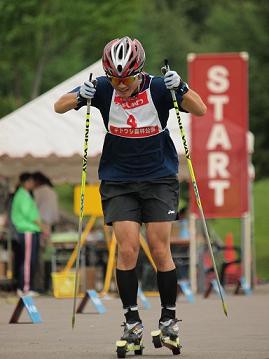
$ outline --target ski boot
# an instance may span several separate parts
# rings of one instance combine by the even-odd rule
[[[153,331],[151,333],[153,343],[155,348],[159,348],[163,346],[164,346],[170,349],[174,355],[177,355],[181,353],[181,349],[182,347],[179,341],[179,337],[178,336],[179,332],[179,328],[177,323],[180,320],[176,319],[170,319],[166,321],[160,321],[159,324],[159,330]]]
[[[116,342],[117,352],[117,357],[120,358],[125,358],[127,352],[132,351],[134,351],[135,356],[136,355],[142,355],[143,353],[143,344],[142,340],[143,330],[143,326],[141,322],[137,322],[133,323],[123,323],[124,331],[124,332],[120,340]]]

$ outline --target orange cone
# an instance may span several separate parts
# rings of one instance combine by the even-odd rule
[[[226,234],[225,240],[225,244],[224,257],[226,263],[229,263],[236,260],[238,257],[235,249],[234,248],[234,243],[233,232],[232,234],[231,232]],[[226,282],[230,282],[238,276],[238,264],[231,264],[226,268],[225,272]]]

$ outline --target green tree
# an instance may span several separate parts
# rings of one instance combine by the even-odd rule
[[[43,92],[100,58],[103,45],[111,38],[131,32],[135,25],[135,20],[140,11],[140,0],[131,4],[122,0],[104,1],[100,2],[95,0],[88,1],[80,0],[69,2],[62,0],[53,1],[49,0],[41,2],[37,0],[26,0],[22,1],[0,2],[0,31],[1,35],[0,50],[1,54],[0,65],[0,70],[3,75],[0,80],[1,88],[1,101],[3,105],[0,110],[0,117]]]

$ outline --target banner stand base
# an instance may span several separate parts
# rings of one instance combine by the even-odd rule
[[[204,298],[210,297],[209,296],[212,290],[214,290],[217,295],[220,295],[218,286],[217,281],[216,279],[212,279],[207,289],[204,294]],[[225,296],[225,292],[223,287],[221,285],[221,290],[223,298]]]
[[[252,294],[252,290],[250,285],[245,278],[246,277],[242,277],[238,280],[234,294],[238,295],[239,294],[241,289],[245,295],[250,295]]]
[[[20,297],[12,315],[10,319],[9,323],[12,324],[18,323],[19,319],[24,308],[26,309],[29,316],[33,324],[43,323],[40,315],[35,305],[31,296],[23,296],[21,297]]]
[[[191,289],[190,282],[187,280],[178,280],[177,282],[179,289],[185,296],[188,301],[188,302],[193,303],[195,302],[194,296],[192,291]]]
[[[138,290],[138,296],[142,303],[144,309],[150,309],[151,306],[149,301],[146,297],[144,293],[140,287],[139,285]]]
[[[76,311],[76,313],[82,313],[89,299],[90,299],[92,303],[96,309],[99,314],[102,314],[106,312],[106,309],[100,299],[96,291],[94,290],[87,290],[84,295]]]

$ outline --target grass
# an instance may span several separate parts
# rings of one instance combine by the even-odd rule
[[[257,182],[254,187],[254,214],[255,218],[254,227],[254,236],[256,244],[257,270],[258,275],[263,279],[269,280],[269,222],[268,218],[269,210],[269,203],[268,199],[269,189],[269,179]]]
[[[226,218],[224,219],[208,219],[207,222],[208,223],[210,228],[212,227],[218,236],[224,241],[226,234],[230,232],[233,234],[234,240],[234,244],[236,245],[240,245],[241,233],[241,223],[240,219],[232,219]]]
[[[257,277],[262,280],[269,280],[269,240],[268,236],[269,232],[269,221],[267,217],[269,210],[269,203],[267,194],[269,194],[269,179],[265,179],[254,183],[253,189],[254,209],[254,237],[256,253]],[[211,225],[216,233],[223,239],[228,232],[232,232],[234,236],[234,242],[239,246],[241,238],[241,223],[240,219],[217,219],[215,220],[209,220],[209,225]]]
[[[264,280],[269,280],[269,220],[267,217],[269,213],[269,202],[268,198],[269,190],[269,178],[254,183],[253,189],[254,205],[254,235],[256,252],[257,274],[258,278]],[[223,239],[228,232],[232,232],[234,236],[234,242],[239,246],[241,238],[241,223],[240,219],[216,219],[214,220],[208,220],[209,225],[213,228],[220,238]],[[56,186],[56,190],[58,194],[60,202],[60,207],[65,211],[69,213],[73,213],[73,186],[66,184],[60,186]]]

